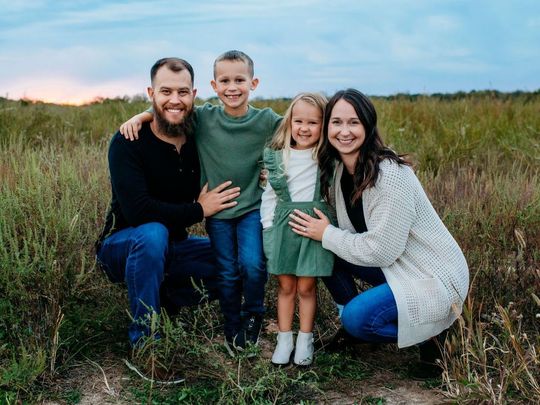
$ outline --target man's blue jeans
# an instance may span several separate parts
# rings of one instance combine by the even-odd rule
[[[357,266],[336,257],[334,268],[332,276],[322,278],[336,303],[344,306],[341,318],[343,326],[348,333],[357,338],[368,342],[391,343],[397,342],[398,326],[397,322],[398,316],[395,299],[382,271],[378,268]],[[354,278],[358,278],[374,286],[359,294]]]
[[[136,344],[137,340],[150,332],[148,322],[153,311],[159,314],[163,305],[170,312],[175,310],[179,306],[197,304],[202,297],[192,286],[191,280],[215,294],[217,279],[217,273],[214,256],[208,238],[192,237],[182,241],[169,241],[168,229],[160,223],[153,222],[134,227],[126,228],[115,233],[104,240],[97,254],[97,258],[109,279],[114,282],[125,282],[127,287],[130,309],[133,321],[129,329],[129,339],[132,344]]]
[[[260,222],[260,210],[254,210],[240,217],[232,219],[226,219],[206,218],[206,228],[215,253],[218,266],[220,297],[220,306],[225,319],[224,331],[226,336],[233,337],[240,331],[242,315],[264,313],[264,302],[265,284],[267,279],[262,242],[262,226]]]

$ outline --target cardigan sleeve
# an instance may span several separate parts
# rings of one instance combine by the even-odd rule
[[[409,233],[416,216],[415,203],[416,188],[414,178],[414,174],[410,168],[392,163],[386,163],[375,186],[364,192],[366,207],[366,221],[369,231],[362,233],[356,233],[330,225],[325,230],[322,241],[323,247],[333,252],[341,258],[355,265],[374,267],[388,267],[398,259],[404,251],[409,237]],[[343,201],[343,195],[336,197],[338,219],[347,215]]]

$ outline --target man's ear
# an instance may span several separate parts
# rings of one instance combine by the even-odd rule
[[[151,99],[149,100],[153,100],[154,90],[152,87],[147,87],[147,91],[148,97]]]
[[[196,98],[197,90],[197,89],[196,88],[192,89],[193,100],[194,99]]]
[[[254,78],[251,80],[251,84],[250,88],[252,91],[256,89],[259,83],[259,79],[258,78]]]

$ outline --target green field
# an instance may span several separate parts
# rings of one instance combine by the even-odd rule
[[[318,352],[315,366],[307,370],[272,368],[266,358],[229,360],[222,349],[219,335],[219,312],[215,304],[182,312],[177,319],[161,318],[164,338],[157,344],[132,354],[127,344],[126,290],[110,284],[95,266],[93,244],[101,228],[110,196],[106,157],[109,139],[120,123],[148,106],[141,101],[109,100],[82,107],[61,106],[0,99],[0,404],[31,403],[52,400],[62,403],[79,403],[82,383],[69,378],[75,368],[128,359],[142,367],[158,363],[186,377],[187,383],[164,387],[133,378],[124,383],[123,397],[126,403],[293,403],[322,401],[326,392],[340,390],[345,392],[360,381],[367,381],[376,370],[377,354],[365,361],[353,351],[334,354]],[[452,327],[446,349],[443,379],[430,382],[453,401],[478,403],[540,402],[540,92],[512,94],[483,92],[430,97],[405,95],[375,99],[382,136],[393,149],[410,155],[416,172],[438,213],[465,253],[471,272],[471,287],[463,317]],[[336,324],[332,303],[322,286],[317,324],[320,335],[328,334]],[[270,106],[282,114],[289,100],[258,100],[255,106]],[[415,357],[414,348],[398,352],[384,349],[381,355],[407,359]],[[391,363],[387,371],[399,379],[408,379],[401,362]],[[275,317],[274,283],[267,292],[268,319]],[[365,396],[356,402],[384,404],[384,398]],[[273,342],[274,336],[267,331],[264,339]]]

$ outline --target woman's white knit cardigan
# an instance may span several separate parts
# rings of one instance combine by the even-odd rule
[[[466,261],[459,247],[436,213],[417,178],[410,167],[386,159],[380,163],[380,172],[375,186],[365,190],[362,195],[367,232],[357,234],[347,214],[340,183],[343,165],[339,164],[336,169],[332,196],[335,204],[339,228],[331,225],[326,228],[322,241],[323,247],[332,251],[339,257],[355,265],[381,268],[396,300],[398,313],[398,347],[405,347],[422,342],[448,328],[461,313],[469,284],[469,274]]]

